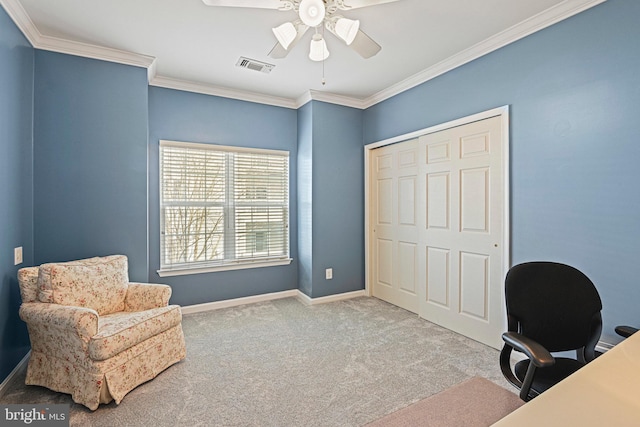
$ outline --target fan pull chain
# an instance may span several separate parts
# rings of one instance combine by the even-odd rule
[[[322,65],[322,78],[321,82],[323,86],[326,84],[325,75],[325,61],[323,58]]]
[[[326,84],[325,75],[325,60],[324,56],[325,56],[323,53],[322,68],[322,77],[321,84],[324,86]],[[322,31],[322,36],[326,44],[325,33],[325,27],[323,24]]]

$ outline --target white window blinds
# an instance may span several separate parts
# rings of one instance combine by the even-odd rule
[[[161,271],[259,263],[289,258],[289,152],[271,150],[246,149],[205,144],[183,143],[160,140]]]

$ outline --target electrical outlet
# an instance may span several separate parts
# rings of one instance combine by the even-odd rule
[[[327,268],[325,271],[326,280],[331,280],[333,277],[333,272],[332,268]]]
[[[14,265],[18,265],[22,263],[23,261],[23,248],[21,247],[18,247],[14,248]]]

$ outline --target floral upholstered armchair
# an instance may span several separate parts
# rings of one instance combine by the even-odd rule
[[[128,277],[128,260],[123,254],[62,263],[52,263],[20,269],[18,273],[22,303],[19,316],[27,324],[31,345],[31,353],[27,369],[26,384],[43,386],[55,391],[71,394],[74,401],[94,410],[101,404],[115,400],[118,404],[127,393],[139,385],[154,378],[162,371],[186,357],[185,343],[181,323],[181,311],[179,305],[167,305],[172,291],[168,285],[130,283]]]

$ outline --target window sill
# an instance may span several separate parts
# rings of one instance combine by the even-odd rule
[[[217,266],[189,267],[178,268],[161,270],[157,270],[158,275],[161,277],[166,277],[188,275],[226,271],[248,269],[287,265],[291,264],[292,260],[290,257],[286,259],[257,262],[253,262],[233,264],[228,264]]]

